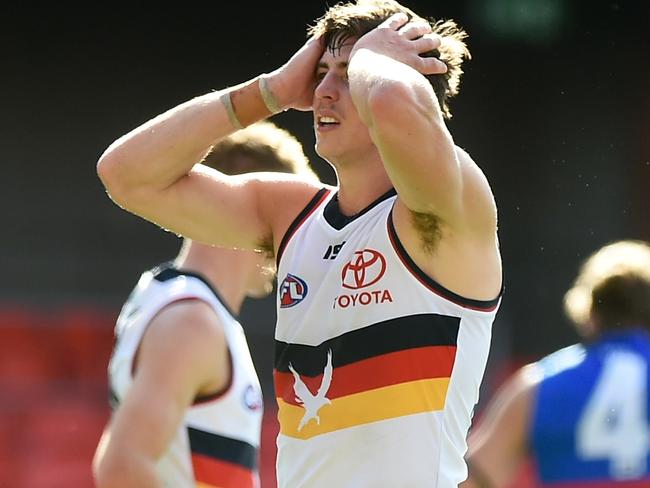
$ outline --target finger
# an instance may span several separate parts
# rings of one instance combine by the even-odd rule
[[[420,57],[417,69],[421,74],[427,75],[442,74],[447,72],[448,68],[446,64],[438,59],[434,57]]]
[[[414,40],[413,43],[415,48],[418,53],[427,53],[425,52],[436,50],[440,47],[442,40],[440,36],[435,34],[428,34]]]
[[[305,46],[312,50],[320,51],[321,52],[325,50],[324,36],[320,35],[316,36],[311,36],[306,43]]]
[[[409,18],[405,13],[401,12],[394,14],[387,19],[378,26],[380,28],[388,28],[393,30],[397,30],[401,27],[408,22]]]
[[[410,40],[418,39],[426,34],[431,33],[431,27],[429,23],[425,22],[409,22],[399,29],[399,33],[404,37]]]

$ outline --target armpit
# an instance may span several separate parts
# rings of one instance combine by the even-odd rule
[[[275,260],[275,254],[273,244],[272,237],[270,234],[260,239],[256,246],[256,250],[262,252],[267,259],[271,260]]]
[[[441,223],[442,225],[441,219],[435,215],[411,211],[411,216],[413,225],[420,238],[423,250],[430,254],[434,253],[442,236]]]

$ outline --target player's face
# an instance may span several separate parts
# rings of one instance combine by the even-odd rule
[[[363,156],[370,147],[374,147],[369,134],[368,128],[362,122],[352,101],[348,83],[347,71],[349,55],[354,44],[354,39],[345,43],[340,50],[333,51],[326,49],[319,62],[317,69],[317,84],[314,92],[313,109],[316,140],[316,150],[319,155],[334,164],[357,159]]]

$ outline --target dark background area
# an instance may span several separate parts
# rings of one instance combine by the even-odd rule
[[[2,240],[0,295],[1,307],[20,307],[45,313],[65,307],[91,307],[115,315],[142,270],[176,255],[180,239],[120,209],[108,199],[95,173],[95,164],[104,149],[116,138],[155,115],[196,95],[238,83],[280,65],[304,42],[306,25],[325,11],[321,1],[258,3],[230,2],[164,4],[91,4],[73,9],[61,6],[3,5],[0,9],[0,106]],[[529,360],[578,340],[561,310],[562,297],[583,258],[604,243],[621,238],[649,238],[650,137],[650,3],[646,1],[511,0],[409,1],[404,3],[421,14],[455,19],[470,32],[469,44],[473,59],[467,63],[459,97],[451,103],[454,117],[449,125],[457,143],[468,151],[487,174],[498,203],[506,292],[496,323],[490,372],[506,362]],[[269,388],[275,299],[247,304],[243,317],[261,377]],[[290,112],[273,119],[299,136],[324,182],[335,183],[333,171],[314,154],[310,114]]]

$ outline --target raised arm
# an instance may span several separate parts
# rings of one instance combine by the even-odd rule
[[[265,77],[266,85],[260,85],[261,76],[240,85],[194,98],[154,118],[116,140],[103,154],[98,163],[98,173],[110,196],[122,207],[176,233],[207,243],[246,248],[258,248],[261,241],[274,237],[283,218],[282,209],[300,208],[314,193],[314,186],[283,174],[230,177],[198,164],[216,142],[236,130],[239,123],[245,126],[272,115],[273,111],[289,108],[303,109],[310,105],[315,63],[323,50],[317,40],[311,40],[282,67]],[[269,94],[276,99],[269,105]]]
[[[481,172],[468,155],[457,148],[445,124],[441,108],[433,88],[424,75],[443,74],[447,67],[438,59],[419,55],[440,48],[441,38],[432,34],[428,22],[408,22],[405,14],[396,14],[381,25],[358,40],[351,54],[348,72],[352,97],[360,116],[369,129],[390,178],[398,193],[400,202],[413,212],[435,216],[455,231],[479,231],[492,238],[496,227],[496,212],[490,189]]]

